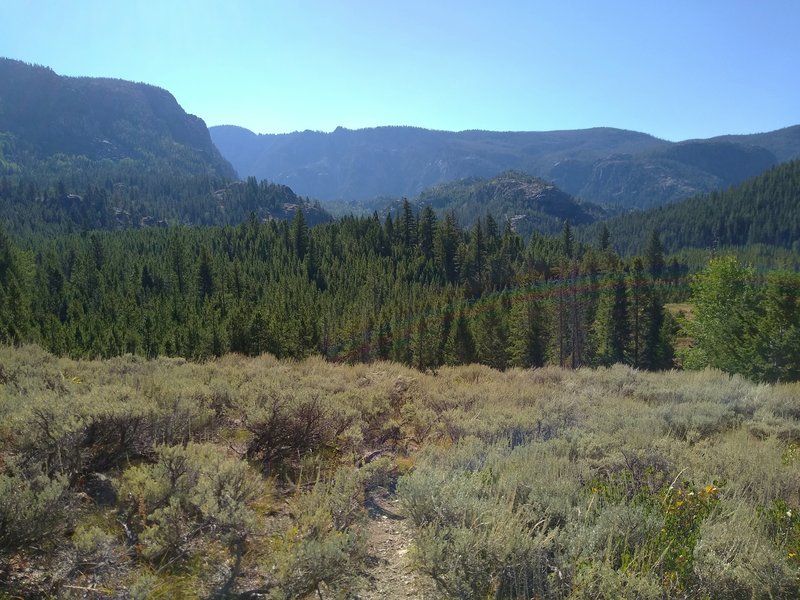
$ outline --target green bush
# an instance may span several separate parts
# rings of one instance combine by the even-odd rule
[[[6,473],[0,473],[0,553],[5,553],[20,547],[40,542],[41,540],[55,538],[63,529],[67,522],[67,482],[65,478],[58,476],[52,479],[42,473],[27,477],[21,469],[11,466]]]
[[[269,584],[272,598],[284,600],[303,598],[323,587],[338,594],[354,588],[363,567],[365,552],[364,522],[366,515],[364,508],[364,487],[372,478],[373,472],[342,469],[333,480],[317,482],[309,493],[300,495],[293,499],[290,509],[295,520],[274,542],[265,570],[271,574]]]
[[[243,461],[225,456],[216,446],[205,444],[190,444],[185,447],[177,446],[163,446],[156,449],[157,460],[155,464],[129,467],[122,475],[119,492],[125,506],[125,518],[131,530],[138,533],[144,555],[151,559],[176,556],[182,553],[194,537],[213,528],[215,535],[227,543],[234,545],[245,539],[253,527],[255,516],[250,504],[264,491],[257,474]]]

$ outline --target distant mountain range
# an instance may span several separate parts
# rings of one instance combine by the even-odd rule
[[[641,251],[643,237],[653,228],[660,231],[667,250],[716,244],[766,244],[800,252],[797,202],[800,162],[783,163],[800,158],[800,125],[768,133],[671,143],[642,133],[605,128],[555,132],[446,132],[404,127],[385,127],[353,131],[340,128],[331,133],[308,132],[260,136],[242,128],[226,126],[208,129],[200,118],[187,114],[169,92],[149,85],[118,80],[59,76],[48,68],[0,58],[0,223],[14,232],[32,232],[136,227],[174,223],[206,225],[240,222],[251,214],[262,220],[290,218],[300,206],[310,224],[330,220],[329,214],[307,197],[338,202],[339,214],[348,209],[389,211],[401,196],[441,212],[452,211],[464,227],[488,213],[525,235],[532,231],[557,232],[567,219],[586,236],[594,235],[593,224],[631,207],[651,207],[689,197],[686,201],[608,221],[616,246],[625,253]],[[243,183],[223,154],[237,167]]]
[[[169,92],[150,85],[114,79],[60,76],[48,68],[0,57],[0,168],[8,172],[23,169],[34,169],[44,161],[52,162],[54,156],[84,157],[90,161],[115,161],[132,160],[177,175],[202,174],[234,178],[236,173],[213,144],[204,120],[185,112]]]
[[[210,128],[212,140],[242,176],[252,175],[291,186],[297,193],[324,200],[362,200],[380,197],[412,197],[437,184],[472,177],[490,178],[506,170],[516,170],[551,181],[568,193],[592,202],[629,208],[646,208],[738,184],[778,163],[800,157],[800,125],[765,134],[731,136],[673,143],[642,133],[609,128],[544,132],[437,131],[407,127],[384,127],[356,130],[338,128],[330,133],[308,131],[262,136],[237,126],[218,126]]]

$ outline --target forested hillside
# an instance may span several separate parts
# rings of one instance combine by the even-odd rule
[[[253,175],[289,185],[298,193],[325,200],[361,201],[384,197],[412,197],[434,185],[471,177],[489,178],[512,168],[551,181],[568,193],[590,202],[633,208],[646,208],[738,184],[779,162],[800,157],[800,127],[751,136],[672,143],[640,133],[608,128],[544,132],[434,131],[408,127],[382,127],[359,130],[339,128],[330,133],[308,131],[273,135],[258,135],[240,127],[220,126],[209,129],[216,144],[242,175]]]
[[[19,238],[60,233],[126,229],[158,226],[239,224],[252,215],[261,220],[292,218],[298,207],[302,208],[309,223],[314,224],[329,221],[332,217],[317,204],[297,196],[288,187],[249,178],[241,182],[206,176],[165,176],[141,171],[137,163],[113,165],[111,171],[95,170],[89,162],[74,160],[70,174],[51,183],[30,176],[0,177],[0,224]]]
[[[435,186],[424,191],[414,199],[419,207],[430,206],[440,214],[451,211],[458,222],[468,226],[487,213],[501,223],[509,222],[514,230],[526,239],[534,232],[550,234],[559,234],[566,220],[575,225],[592,223],[605,217],[607,212],[599,206],[577,200],[550,183],[523,173],[510,171],[488,179],[473,178]]]
[[[81,164],[73,165],[73,159],[102,163],[98,168],[109,170],[113,164],[132,160],[163,175],[203,175],[234,178],[236,173],[214,146],[202,118],[186,114],[170,93],[154,86],[114,79],[59,76],[50,69],[0,57],[0,165],[6,173],[32,172],[50,179],[64,177]]]
[[[416,216],[407,201],[401,213],[382,222],[377,217],[347,218],[310,229],[301,208],[291,221],[261,222],[253,216],[240,226],[220,228],[155,228],[30,239],[20,247],[4,234],[0,240],[0,299],[0,341],[19,343],[33,340],[55,353],[81,357],[108,357],[126,353],[155,357],[163,354],[198,359],[235,352],[298,358],[317,353],[337,362],[388,359],[427,370],[449,365],[479,362],[499,369],[557,364],[563,366],[604,365],[622,362],[644,369],[672,368],[677,325],[664,311],[664,302],[688,299],[684,268],[674,262],[667,264],[658,235],[652,234],[644,255],[622,261],[610,248],[611,239],[604,230],[594,247],[576,243],[568,224],[559,238],[533,234],[527,244],[507,226],[501,231],[491,215],[476,222],[470,230],[462,230],[449,213],[440,221],[429,206]],[[795,379],[795,358],[777,367],[770,355],[795,356],[792,345],[800,325],[796,273],[753,287],[746,322],[764,335],[742,339],[750,355],[764,358],[763,364],[752,359],[752,369],[715,363],[702,358],[702,343],[696,361],[765,380]],[[766,334],[776,328],[782,332],[779,340]]]
[[[800,161],[793,161],[775,167],[737,187],[642,212],[635,212],[614,218],[604,223],[612,236],[615,248],[623,254],[640,253],[644,248],[650,231],[658,230],[665,248],[669,253],[692,247],[709,249],[722,246],[749,246],[757,244],[775,246],[800,252]],[[592,239],[601,228],[595,225],[587,230],[585,239]]]
[[[202,119],[186,114],[169,92],[149,85],[111,79],[61,77],[48,68],[0,58],[0,224],[16,237],[98,229],[118,229],[174,225],[215,225],[239,223],[253,214],[261,220],[291,218],[297,207],[302,207],[310,224],[331,219],[316,203],[297,196],[288,187],[249,179],[238,183],[234,171],[218,152]]]

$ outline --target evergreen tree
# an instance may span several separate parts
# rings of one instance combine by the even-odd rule
[[[257,356],[261,354],[275,350],[271,337],[270,330],[271,328],[268,319],[262,310],[257,310],[253,315],[250,325],[248,351],[251,356]]]
[[[496,301],[491,301],[481,306],[480,315],[476,318],[475,331],[475,345],[477,357],[480,362],[496,369],[503,370],[508,366],[507,350],[508,346],[508,329],[502,312]]]
[[[781,381],[800,381],[800,274],[785,272],[776,272],[768,275],[763,300],[763,315],[758,324],[756,338],[752,341],[756,345],[755,377],[772,382]]]
[[[731,373],[750,374],[754,360],[751,341],[757,337],[756,325],[759,320],[759,295],[754,283],[754,273],[751,268],[741,265],[734,256],[721,256],[711,260],[705,270],[696,276],[692,283],[692,302],[694,306],[694,318],[689,325],[689,333],[694,339],[695,344],[688,354],[685,363],[688,367],[699,368],[710,366]]]
[[[629,305],[629,311],[631,327],[630,362],[633,366],[639,368],[641,364],[642,354],[645,347],[645,336],[648,313],[647,309],[649,305],[649,287],[644,272],[644,266],[640,257],[635,257],[629,277],[628,288],[630,296]]]
[[[509,342],[508,355],[511,365],[524,368],[539,367],[545,365],[547,344],[545,316],[541,301],[535,298],[533,294],[512,299],[512,306],[509,318]]]
[[[420,251],[427,261],[432,259],[434,252],[434,238],[436,227],[436,217],[433,209],[429,206],[425,206],[419,218],[418,229],[418,235]]]
[[[653,230],[650,235],[647,246],[645,256],[645,264],[652,278],[657,279],[661,278],[666,265],[664,255],[664,249],[657,231]]]
[[[201,301],[206,300],[212,296],[215,290],[214,277],[211,262],[211,256],[208,248],[204,246],[201,250],[199,261],[197,280],[197,289]]]
[[[668,338],[663,302],[661,296],[655,288],[651,288],[647,301],[644,346],[640,359],[640,367],[652,371],[671,368],[673,354]]]
[[[424,311],[417,320],[411,340],[412,352],[412,363],[414,367],[422,371],[431,370],[435,369],[439,364],[437,358],[439,338],[439,333],[435,319],[431,319]]]
[[[291,237],[293,249],[301,262],[305,257],[309,248],[309,232],[308,228],[302,207],[298,207],[295,212],[291,227]]]
[[[438,268],[447,283],[455,283],[458,279],[458,274],[457,255],[460,239],[459,231],[452,212],[445,213],[445,215],[442,225],[436,230],[434,251]]]
[[[487,212],[485,219],[485,227],[486,233],[485,237],[486,249],[487,254],[494,253],[499,248],[500,240],[499,229],[496,221],[491,214]]]
[[[26,282],[18,254],[5,232],[0,227],[0,342],[18,344],[26,340],[29,334],[29,326],[31,318],[31,304]]]
[[[472,364],[476,359],[475,343],[468,318],[467,319],[465,308],[462,306],[459,310],[451,330],[445,349],[445,360],[446,364],[451,365]]]
[[[402,210],[399,221],[399,227],[403,248],[407,251],[412,250],[416,244],[417,240],[417,226],[412,207],[408,200],[404,197],[402,205]]]
[[[564,256],[568,258],[573,258],[574,252],[574,235],[572,232],[569,221],[565,220],[562,232],[562,251]]]
[[[598,249],[602,252],[610,249],[610,233],[606,224],[602,223],[600,227],[600,232],[598,236]]]
[[[621,274],[614,274],[606,277],[602,289],[597,314],[592,327],[592,344],[595,363],[601,365],[610,365],[624,362],[627,356],[630,339],[630,330],[628,318],[628,298],[625,281]]]

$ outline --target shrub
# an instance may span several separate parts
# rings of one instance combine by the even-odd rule
[[[303,598],[318,590],[322,585],[336,593],[351,589],[355,584],[365,559],[365,541],[363,525],[366,514],[363,507],[364,486],[372,479],[373,473],[343,468],[332,481],[319,481],[309,493],[294,497],[290,508],[295,520],[275,541],[266,571],[272,574],[267,588],[271,590],[271,598],[287,599]]]
[[[66,496],[67,480],[62,477],[50,478],[42,473],[27,477],[21,469],[11,466],[7,473],[0,473],[0,553],[4,553],[19,547],[37,543],[42,540],[56,536],[66,526]]]
[[[215,534],[228,544],[235,545],[247,537],[253,525],[254,515],[250,505],[263,489],[256,475],[245,462],[225,456],[216,446],[204,444],[190,444],[185,447],[164,445],[156,450],[157,458],[156,464],[131,467],[123,473],[120,485],[120,495],[126,507],[126,519],[131,530],[138,533],[145,556],[153,560],[182,553],[195,536],[213,527]]]
[[[750,507],[740,502],[728,506],[702,525],[698,542],[694,550],[694,561],[697,586],[695,591],[698,596],[706,595],[711,598],[742,600],[754,598],[800,598],[800,567],[785,545],[770,539],[769,531],[762,518]]]
[[[252,435],[247,447],[247,458],[261,460],[265,472],[280,466],[285,461],[319,449],[326,444],[332,444],[335,438],[332,423],[319,395],[297,395],[290,393],[280,394],[274,392],[260,395],[242,407],[244,426]]]

